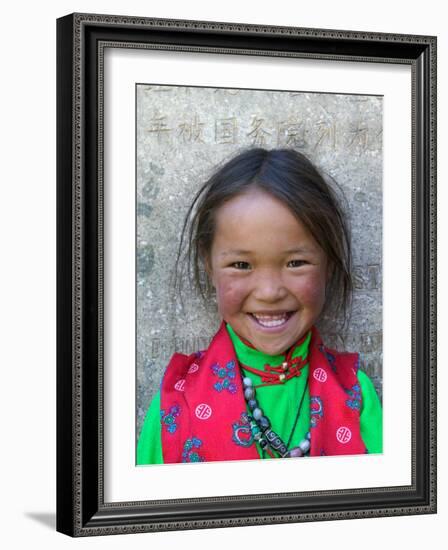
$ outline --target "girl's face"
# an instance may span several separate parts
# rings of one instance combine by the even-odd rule
[[[282,202],[261,190],[253,189],[230,200],[218,209],[215,220],[215,235],[206,267],[216,291],[219,312],[239,336],[247,340],[257,349],[271,355],[282,354],[307,333],[320,314],[324,304],[328,269],[326,255],[306,228]]]

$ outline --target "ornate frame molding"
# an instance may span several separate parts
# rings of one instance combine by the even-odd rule
[[[167,530],[188,529],[436,513],[436,66],[436,37],[257,25],[84,14],[73,14],[58,20],[58,314],[58,485],[57,530],[72,536],[85,536]],[[412,290],[413,333],[412,368],[412,481],[410,486],[367,489],[157,501],[104,503],[102,430],[103,380],[103,117],[104,47],[147,49],[280,56],[365,62],[410,64],[412,68]],[[96,421],[85,421],[87,414]]]

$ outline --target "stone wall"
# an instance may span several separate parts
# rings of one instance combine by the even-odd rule
[[[187,295],[182,305],[172,291],[170,282],[185,213],[195,193],[218,163],[249,146],[292,147],[306,154],[330,182],[336,181],[343,190],[352,231],[354,294],[351,322],[343,332],[335,328],[334,320],[327,317],[318,324],[327,346],[361,353],[361,366],[372,378],[381,397],[382,391],[382,97],[374,96],[147,85],[138,85],[136,93],[137,109],[137,190],[136,266],[137,324],[137,427],[139,431],[150,400],[159,388],[161,377],[173,351],[188,353],[207,346],[220,322],[214,305],[205,306],[194,293]]]

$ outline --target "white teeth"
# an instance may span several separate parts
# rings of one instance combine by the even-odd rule
[[[276,327],[280,326],[285,323],[288,317],[287,314],[275,315],[270,316],[266,315],[252,314],[256,319],[262,326],[270,328],[271,327]]]

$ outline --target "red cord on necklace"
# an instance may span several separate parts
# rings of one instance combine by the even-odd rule
[[[240,367],[261,377],[261,384],[256,385],[255,387],[260,387],[270,385],[281,384],[290,379],[296,376],[300,376],[302,368],[308,364],[308,362],[300,357],[296,357],[288,361],[283,362],[281,366],[273,367],[267,364],[264,365],[264,371],[259,371],[261,370],[240,363]]]

